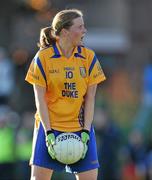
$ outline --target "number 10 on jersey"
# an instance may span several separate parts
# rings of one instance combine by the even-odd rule
[[[73,72],[71,71],[66,71],[66,78],[69,79],[73,78]]]

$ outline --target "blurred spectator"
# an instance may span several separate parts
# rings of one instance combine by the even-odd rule
[[[146,161],[147,171],[147,179],[145,180],[151,180],[152,178],[152,151],[151,151],[147,153]]]
[[[123,155],[122,155],[125,160],[125,163],[122,169],[122,179],[125,180],[141,180],[146,179],[146,148],[147,150],[146,145],[144,141],[143,134],[139,131],[135,130],[131,132],[129,136],[129,140],[128,144],[123,151]]]
[[[33,127],[34,119],[33,121],[34,114],[31,112],[25,112],[22,117],[22,121],[19,129],[17,133],[16,153],[17,159],[17,177],[22,180],[26,180],[30,178],[30,173],[29,160],[31,156],[32,144]]]
[[[110,81],[108,90],[111,100],[116,103],[116,104],[121,103],[121,104],[125,102],[128,103],[132,102],[134,98],[134,95],[132,90],[131,83],[129,79],[129,75],[127,71],[128,70],[123,67],[117,67],[117,68],[113,73],[111,78],[110,76]],[[118,90],[119,88],[119,92]]]
[[[127,156],[127,155],[124,151],[123,157],[125,154],[125,164],[122,168],[122,174],[121,179],[124,180],[138,180],[138,178],[136,174],[136,170],[135,165],[129,156]]]
[[[18,115],[9,108],[11,107],[5,106],[0,106],[0,179],[5,180],[15,180],[15,159],[15,129],[17,125],[18,119]]]
[[[151,131],[148,137],[147,142],[147,148],[146,163],[147,175],[147,179],[145,180],[151,180],[152,178],[152,131]]]
[[[134,121],[134,129],[137,129],[143,132],[144,133],[146,133],[146,131],[149,125],[151,119],[152,113],[152,64],[147,64],[144,69],[143,74],[142,90],[141,99],[141,104],[138,111]]]
[[[30,59],[31,60],[32,58],[29,54],[25,49],[18,48],[17,50],[12,53],[12,57],[15,67],[15,78],[16,82],[15,91],[12,98],[11,99],[11,104],[15,110],[22,114],[23,112],[27,110],[31,110],[32,111],[34,107],[33,105],[33,101],[34,101],[32,90],[33,91],[32,87],[29,87],[25,81],[24,82],[26,72],[27,72],[28,63],[24,63],[26,62]],[[28,94],[28,98],[24,95],[27,94]],[[24,102],[25,103],[20,103],[20,102],[22,98],[22,102]]]
[[[10,59],[9,59],[7,54],[4,48],[0,47],[0,81],[1,85],[0,90],[0,104],[7,104],[9,100],[9,99],[12,94],[14,87],[14,68],[12,63]]]
[[[97,139],[98,151],[99,159],[101,167],[99,170],[99,174],[98,179],[113,180],[117,180],[119,175],[118,174],[119,170],[118,163],[118,152],[120,144],[120,131],[119,127],[115,124],[113,120],[111,119],[110,114],[107,109],[108,108],[101,108],[97,107],[95,111],[95,119],[94,124],[96,129]]]

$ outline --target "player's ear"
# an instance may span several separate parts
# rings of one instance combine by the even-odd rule
[[[62,35],[66,36],[67,34],[68,36],[69,31],[67,29],[63,28],[61,31]]]

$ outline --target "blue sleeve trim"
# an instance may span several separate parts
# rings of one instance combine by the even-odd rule
[[[46,84],[47,86],[47,81],[45,73],[43,67],[39,58],[37,56],[36,61],[36,63],[38,66],[42,74],[44,79],[45,79]]]
[[[97,60],[97,57],[95,55],[90,66],[89,71],[89,75],[90,75],[95,64]]]

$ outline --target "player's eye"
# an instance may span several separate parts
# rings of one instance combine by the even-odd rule
[[[80,25],[79,28],[82,29],[84,28],[84,25]]]

